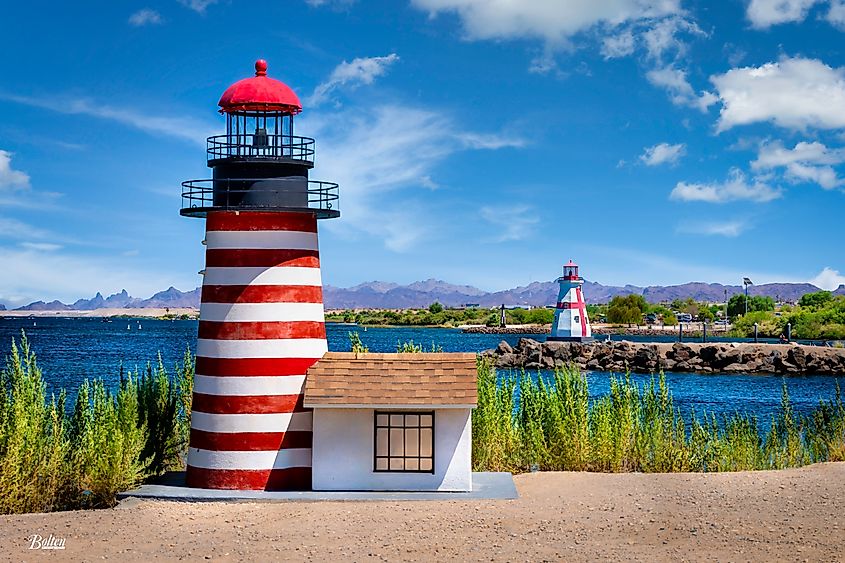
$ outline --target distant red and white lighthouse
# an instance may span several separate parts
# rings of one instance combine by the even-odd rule
[[[563,268],[563,276],[556,280],[559,285],[559,293],[555,309],[555,313],[550,336],[547,340],[568,341],[588,341],[592,339],[591,330],[587,314],[586,305],[582,291],[583,279],[579,276],[577,264],[570,260]]]
[[[275,490],[311,488],[312,413],[301,406],[306,370],[327,352],[319,255],[317,219],[338,217],[338,184],[309,180],[314,161],[314,139],[294,135],[294,117],[303,109],[297,96],[286,84],[268,77],[266,61],[255,62],[255,76],[236,82],[224,92],[218,104],[226,119],[226,134],[207,138],[207,156],[214,178],[183,182],[181,215],[206,218],[206,264],[203,281],[186,484],[198,488]]]

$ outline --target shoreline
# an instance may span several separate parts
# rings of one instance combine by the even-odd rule
[[[0,318],[109,318],[120,317],[143,318],[156,318],[188,316],[194,318],[199,316],[199,309],[187,307],[177,308],[107,308],[90,310],[38,311],[22,311],[18,310],[0,311]]]
[[[845,373],[845,348],[832,348],[794,344],[740,343],[658,343],[623,341],[602,341],[586,343],[555,341],[540,342],[529,338],[521,338],[514,348],[504,340],[494,349],[483,351],[481,355],[492,360],[496,368],[511,369],[550,369],[572,365],[584,370],[619,372],[655,373],[661,371],[700,373],[809,375],[840,375]]]
[[[597,323],[591,325],[592,335],[661,336],[679,334],[679,325],[672,326],[658,325],[646,325],[626,326]],[[525,324],[527,325],[509,325],[505,327],[491,327],[483,325],[463,325],[458,327],[465,333],[478,334],[550,334],[552,325]],[[703,324],[699,322],[682,323],[684,337],[702,336],[703,331]],[[706,333],[711,336],[727,336],[730,329],[720,328],[716,329],[710,324]]]

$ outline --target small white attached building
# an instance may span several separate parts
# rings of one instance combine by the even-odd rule
[[[477,381],[476,358],[474,354],[451,353],[380,354],[330,352],[307,371],[304,406],[313,410],[312,489],[321,491],[472,491],[471,459],[472,445],[471,413],[477,403]]]

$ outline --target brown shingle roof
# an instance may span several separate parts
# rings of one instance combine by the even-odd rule
[[[307,371],[304,407],[318,407],[352,405],[382,406],[470,405],[475,406],[477,402],[477,374],[475,353],[398,353],[390,354],[374,353],[328,352]]]

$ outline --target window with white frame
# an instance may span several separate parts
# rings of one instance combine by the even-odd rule
[[[374,417],[374,472],[413,472],[434,473],[434,411],[425,412],[415,411],[406,412],[388,411],[376,411]]]

